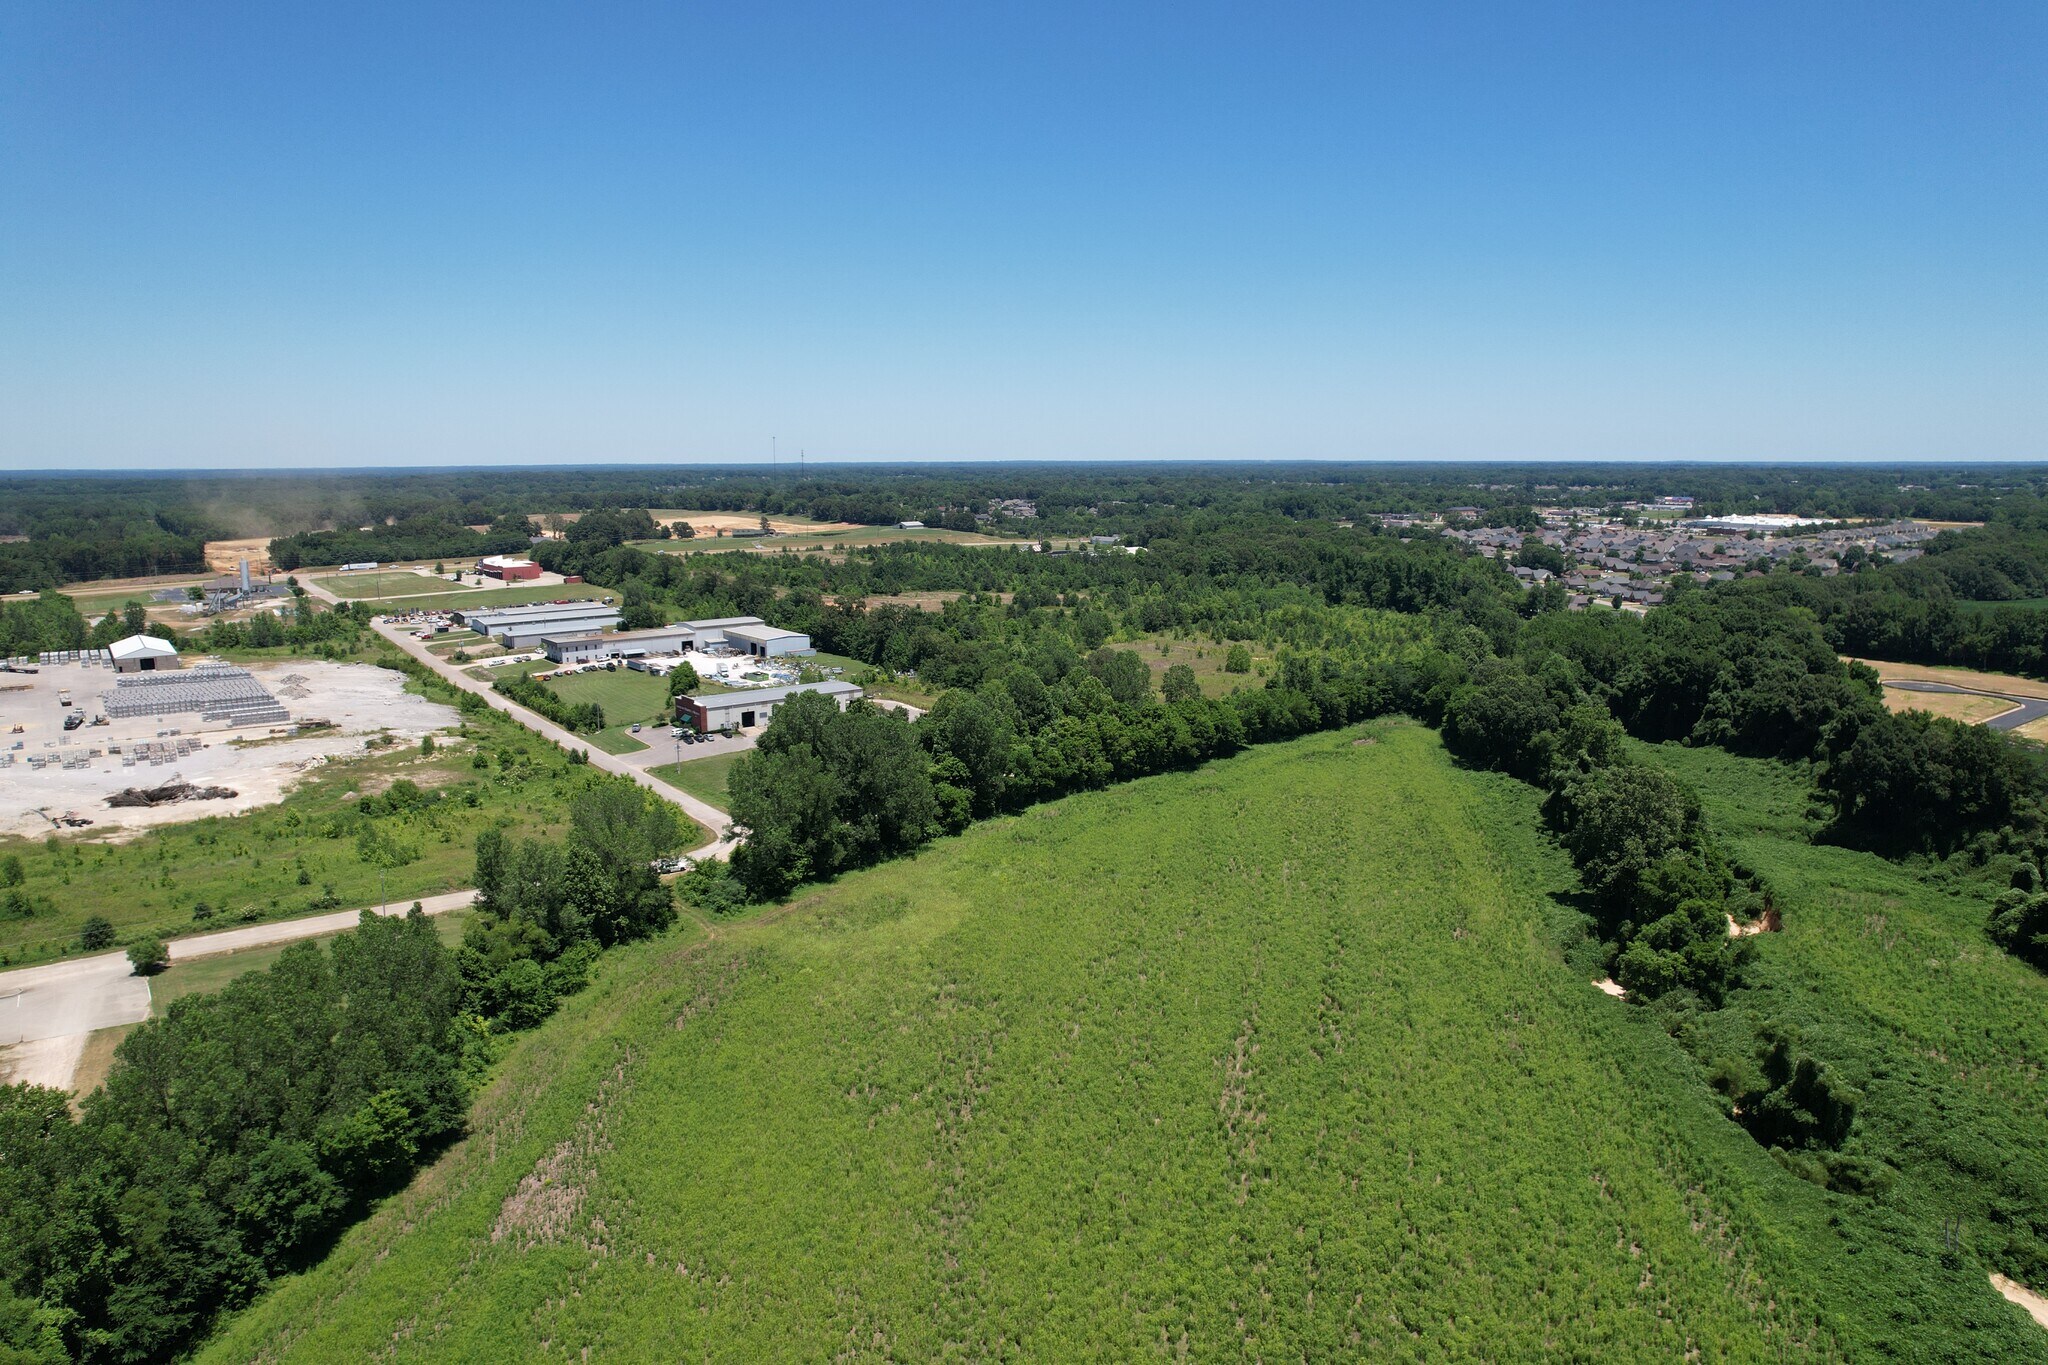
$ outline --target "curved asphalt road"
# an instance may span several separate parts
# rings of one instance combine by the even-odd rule
[[[1884,679],[1883,686],[1909,691],[1980,696],[2009,703],[2014,708],[1982,722],[1987,728],[1998,730],[2013,730],[2031,722],[2048,716],[2048,699],[2023,697],[1969,688],[1933,681],[1898,679]]]

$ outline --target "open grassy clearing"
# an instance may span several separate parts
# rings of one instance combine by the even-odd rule
[[[444,744],[430,757],[413,748],[314,767],[282,803],[240,815],[206,817],[118,839],[81,835],[0,839],[0,853],[20,857],[25,877],[20,890],[38,912],[28,917],[0,917],[0,961],[14,965],[78,952],[77,934],[85,919],[97,915],[112,922],[119,940],[200,932],[232,925],[439,893],[472,884],[475,836],[492,825],[535,836],[557,832],[567,795],[587,779],[552,746],[496,713],[480,713],[466,721],[466,739]],[[401,779],[445,798],[404,811],[386,810],[375,801]]]
[[[2015,704],[1996,698],[1954,693],[1923,692],[1886,687],[1881,695],[1885,705],[1892,712],[1920,711],[1970,724],[1979,724],[2013,710]]]
[[[668,680],[622,666],[615,671],[599,670],[549,679],[544,685],[565,701],[574,704],[594,702],[603,708],[608,724],[615,726],[639,722],[650,722],[667,711]]]
[[[741,755],[740,750],[660,766],[650,770],[652,775],[721,809],[727,808],[729,799],[727,785],[728,777],[733,764]]]
[[[580,601],[616,597],[606,589],[586,584],[570,584],[539,586],[529,584],[502,588],[484,588],[468,587],[455,591],[376,599],[376,606],[394,613],[415,610],[440,611],[521,605],[562,600]]]
[[[1643,1013],[1599,994],[1550,947],[1570,870],[1537,834],[1535,793],[1503,778],[1455,770],[1427,731],[1387,724],[1369,747],[1324,735],[1004,818],[686,945],[673,937],[611,954],[588,991],[518,1046],[478,1105],[472,1135],[343,1241],[327,1261],[231,1321],[202,1354],[212,1359],[829,1358],[1207,1359],[1833,1359],[1886,1341],[1919,1358],[2044,1359],[2048,1341],[1965,1264],[1945,1286],[1983,1312],[1981,1326],[1930,1351],[1889,1277],[1899,1266],[1832,1222],[1854,1204],[1785,1173],[1714,1105],[1694,1066]]]
[[[1852,659],[1873,668],[1883,678],[1941,682],[1960,687],[2034,698],[2048,698],[2048,683],[2012,674],[1994,673],[1962,668],[1895,663],[1870,659]]]
[[[461,592],[462,586],[445,579],[404,570],[379,570],[321,575],[310,580],[338,597],[346,599],[392,598]]]
[[[1221,697],[1243,688],[1262,686],[1263,680],[1259,673],[1233,674],[1224,672],[1224,663],[1231,646],[1203,639],[1183,639],[1164,634],[1153,634],[1131,642],[1113,642],[1112,647],[1136,651],[1151,669],[1153,685],[1157,688],[1168,667],[1184,663],[1192,669],[1204,696]],[[1256,642],[1246,642],[1255,670],[1272,663],[1272,657]]]

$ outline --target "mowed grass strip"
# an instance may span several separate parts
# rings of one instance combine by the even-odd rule
[[[228,1324],[203,1355],[215,1359],[835,1358],[1218,1359],[1795,1359],[1835,1354],[1807,1320],[1790,1255],[1757,1276],[1758,1247],[1688,1168],[1686,1133],[1705,1132],[1744,1197],[1812,1210],[1820,1199],[1676,1081],[1669,1046],[1560,962],[1539,930],[1560,865],[1535,839],[1534,794],[1500,779],[1457,772],[1428,731],[1389,724],[1369,747],[1324,735],[1033,809],[718,930],[701,951],[664,940],[611,955],[591,988],[519,1046],[477,1108],[471,1136],[315,1267]]]

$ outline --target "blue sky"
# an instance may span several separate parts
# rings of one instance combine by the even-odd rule
[[[2048,3],[1198,4],[179,4],[16,1],[0,8],[0,466],[17,468],[750,459],[805,448],[813,458],[2048,458]]]

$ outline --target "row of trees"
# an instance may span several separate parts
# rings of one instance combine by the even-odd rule
[[[605,728],[606,720],[601,705],[595,702],[571,702],[563,699],[542,683],[522,674],[502,675],[493,681],[494,690],[566,729],[581,733],[594,733]]]
[[[476,865],[477,911],[457,955],[466,1008],[500,1030],[529,1027],[552,1012],[562,997],[581,987],[600,950],[656,933],[673,922],[673,897],[655,869],[655,860],[674,853],[693,828],[680,818],[674,806],[622,779],[593,773],[590,787],[570,802],[568,831],[563,841],[509,840],[496,829],[478,837]]]

